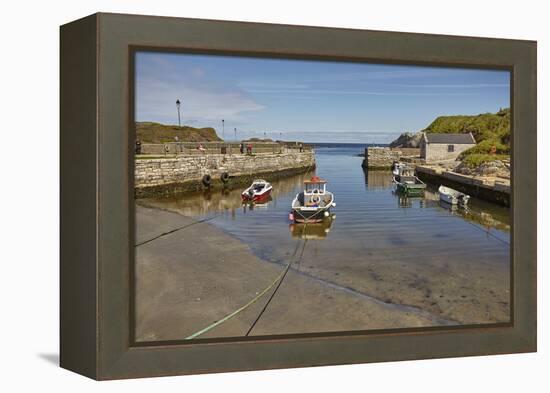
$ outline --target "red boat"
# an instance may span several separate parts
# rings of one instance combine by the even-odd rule
[[[270,183],[262,179],[258,179],[253,181],[252,185],[243,191],[241,195],[243,202],[261,202],[266,201],[269,197],[272,191],[272,187]]]

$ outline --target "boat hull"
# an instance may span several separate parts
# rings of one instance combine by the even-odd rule
[[[409,196],[422,196],[426,188],[426,184],[414,184],[410,185],[410,184],[397,183],[397,190],[400,192]]]
[[[440,199],[441,201],[449,204],[454,205],[458,204],[458,199],[452,196],[444,194],[440,194]]]
[[[438,191],[439,191],[439,196],[441,201],[449,204],[454,205],[466,206],[470,198],[468,195],[441,186]]]
[[[292,212],[294,219],[293,221],[297,223],[319,223],[324,221],[330,214],[330,207],[326,207],[322,208],[312,209],[297,208],[293,208]]]
[[[271,194],[271,189],[268,190],[260,194],[253,194],[252,196],[247,193],[245,193],[241,194],[242,201],[245,202],[252,202],[256,203],[260,202],[264,202],[268,200]]]

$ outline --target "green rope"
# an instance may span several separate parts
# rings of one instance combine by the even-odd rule
[[[193,339],[209,331],[230,319],[235,316],[249,307],[257,301],[273,288],[278,282],[283,280],[291,266],[293,262],[292,260],[296,255],[300,245],[299,241],[288,263],[280,274],[276,278],[273,282],[247,303],[233,312],[224,317],[201,330],[185,338],[185,340]],[[257,318],[254,323],[255,324],[265,309],[267,307],[264,307]],[[305,246],[305,241],[304,243],[300,257],[300,259],[303,254],[303,249]]]
[[[289,269],[292,262],[291,260],[286,266],[283,270],[272,283],[246,304],[228,315],[212,324],[197,332],[185,338],[185,340],[193,339],[211,330],[217,326],[225,322],[249,307],[257,301],[271,289],[280,280],[281,280],[286,273]]]

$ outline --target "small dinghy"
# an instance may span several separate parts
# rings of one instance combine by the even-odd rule
[[[319,223],[330,216],[330,208],[336,206],[334,199],[334,195],[330,192],[326,190],[326,181],[315,176],[308,180],[304,181],[304,191],[297,194],[292,202],[291,208],[292,208],[289,218],[293,221],[299,223]]]
[[[262,179],[258,179],[253,181],[252,185],[242,192],[241,196],[243,202],[256,202],[260,203],[268,200],[272,191],[272,187],[270,183]]]
[[[470,198],[470,196],[466,194],[442,185],[438,188],[440,200],[449,204],[454,205],[466,206]]]

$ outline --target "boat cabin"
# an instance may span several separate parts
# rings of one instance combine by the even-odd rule
[[[299,199],[302,206],[311,207],[317,207],[324,206],[332,200],[331,196],[327,194],[329,194],[326,190],[327,181],[320,178],[314,175],[310,180],[304,180],[304,190],[301,194]]]
[[[314,176],[309,180],[305,180],[304,183],[304,192],[306,195],[321,194],[325,194],[326,192],[326,180],[323,180],[316,176]]]

